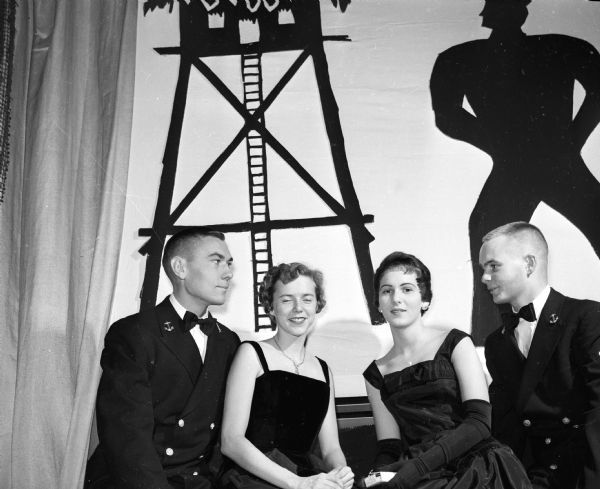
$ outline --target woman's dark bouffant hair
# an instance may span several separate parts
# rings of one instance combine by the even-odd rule
[[[270,314],[272,310],[274,288],[277,281],[281,281],[284,285],[296,279],[301,275],[309,277],[315,282],[315,292],[317,303],[316,313],[320,312],[325,306],[326,302],[324,294],[323,281],[323,274],[318,270],[312,269],[301,263],[294,262],[289,264],[283,263],[272,267],[265,275],[262,282],[259,287],[259,296],[261,304],[266,313]],[[274,325],[274,319],[271,320]]]
[[[379,290],[382,277],[388,270],[395,269],[399,269],[407,273],[415,273],[417,282],[423,302],[431,302],[432,297],[431,278],[430,272],[426,265],[413,255],[402,252],[396,251],[391,253],[383,259],[376,271],[374,277],[375,306],[379,308]]]

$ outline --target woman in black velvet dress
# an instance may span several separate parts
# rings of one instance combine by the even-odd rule
[[[325,362],[311,354],[306,348],[307,337],[313,328],[317,314],[325,306],[321,273],[297,262],[275,266],[266,274],[260,289],[261,302],[277,329],[275,336],[265,341],[242,343],[232,364],[227,384],[221,439],[221,451],[232,463],[221,479],[222,485],[232,489],[263,489],[275,487],[286,489],[351,489],[354,476],[346,461],[339,444],[335,414],[334,394],[331,374]],[[318,459],[311,453],[318,438],[321,459],[316,463]]]
[[[374,464],[377,470],[397,472],[387,486],[396,489],[526,489],[532,487],[523,467],[511,450],[490,437],[491,408],[488,399],[487,385],[480,361],[470,337],[456,328],[449,331],[426,326],[421,317],[429,307],[432,296],[430,272],[420,260],[409,254],[394,252],[384,259],[375,274],[375,288],[378,306],[391,329],[394,345],[383,357],[371,363],[364,373],[367,393],[372,406],[379,451]]]

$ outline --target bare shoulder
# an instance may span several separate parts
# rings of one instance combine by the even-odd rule
[[[453,355],[456,354],[460,355],[465,354],[471,355],[476,354],[476,349],[472,339],[470,335],[459,330],[452,330],[452,333],[455,337],[455,344],[453,352]]]
[[[425,329],[431,342],[439,341],[440,345],[452,331],[453,329],[440,326],[429,326]]]
[[[238,348],[236,353],[235,360],[237,364],[242,364],[245,366],[256,365],[260,365],[260,363],[257,352],[254,346],[249,342],[242,342]]]
[[[434,354],[440,351],[449,340],[455,344],[462,339],[462,334],[457,330],[450,328],[439,326],[429,326],[424,329],[425,339],[425,343],[429,346],[428,350]]]

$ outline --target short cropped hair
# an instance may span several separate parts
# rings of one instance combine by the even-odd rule
[[[528,239],[541,251],[545,258],[547,258],[548,252],[548,245],[546,240],[540,229],[534,225],[524,221],[518,221],[506,224],[496,228],[486,234],[482,239],[482,243],[484,243],[500,236],[505,236],[517,239]]]
[[[223,233],[209,228],[201,227],[188,227],[172,235],[166,244],[163,252],[162,265],[168,278],[173,281],[174,277],[170,262],[173,257],[186,253],[189,246],[192,241],[208,237],[213,237],[224,241],[225,237]]]
[[[316,313],[320,312],[326,305],[323,283],[323,274],[319,270],[313,269],[299,262],[294,262],[290,263],[282,263],[271,268],[265,275],[262,282],[259,287],[259,299],[264,311],[270,315],[273,309],[273,298],[275,286],[277,281],[281,281],[283,284],[287,284],[301,276],[305,276],[311,278],[315,284],[315,292],[317,304]],[[275,327],[275,321],[271,315],[271,323]]]
[[[395,251],[385,257],[375,272],[374,279],[374,302],[376,307],[379,307],[379,289],[381,284],[381,280],[386,271],[398,269],[406,273],[414,273],[416,277],[417,285],[421,294],[423,302],[431,302],[432,298],[431,275],[429,270],[426,265],[413,255],[399,251]]]

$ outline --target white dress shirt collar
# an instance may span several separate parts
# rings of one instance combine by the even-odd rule
[[[520,318],[517,326],[514,331],[514,335],[519,349],[525,358],[527,358],[539,319],[541,313],[550,293],[550,287],[547,285],[536,297],[532,302],[536,317],[536,321],[530,322]]]
[[[197,324],[191,328],[189,332],[193,338],[194,342],[195,342],[201,357],[204,362],[206,355],[208,337],[201,331],[200,326]],[[183,319],[186,312],[186,309],[183,305],[182,306],[172,293],[169,298],[172,304],[180,319]],[[204,314],[201,319],[208,317],[208,308]]]
[[[170,301],[181,320],[184,316],[187,310],[186,309],[183,305],[181,305],[179,301],[175,298],[174,293],[169,296]],[[208,307],[204,314],[200,319],[207,318],[208,316]]]
[[[545,287],[532,302],[535,311],[536,317],[536,321],[539,321],[540,315],[545,304],[549,296],[551,290],[549,285],[546,285]]]

